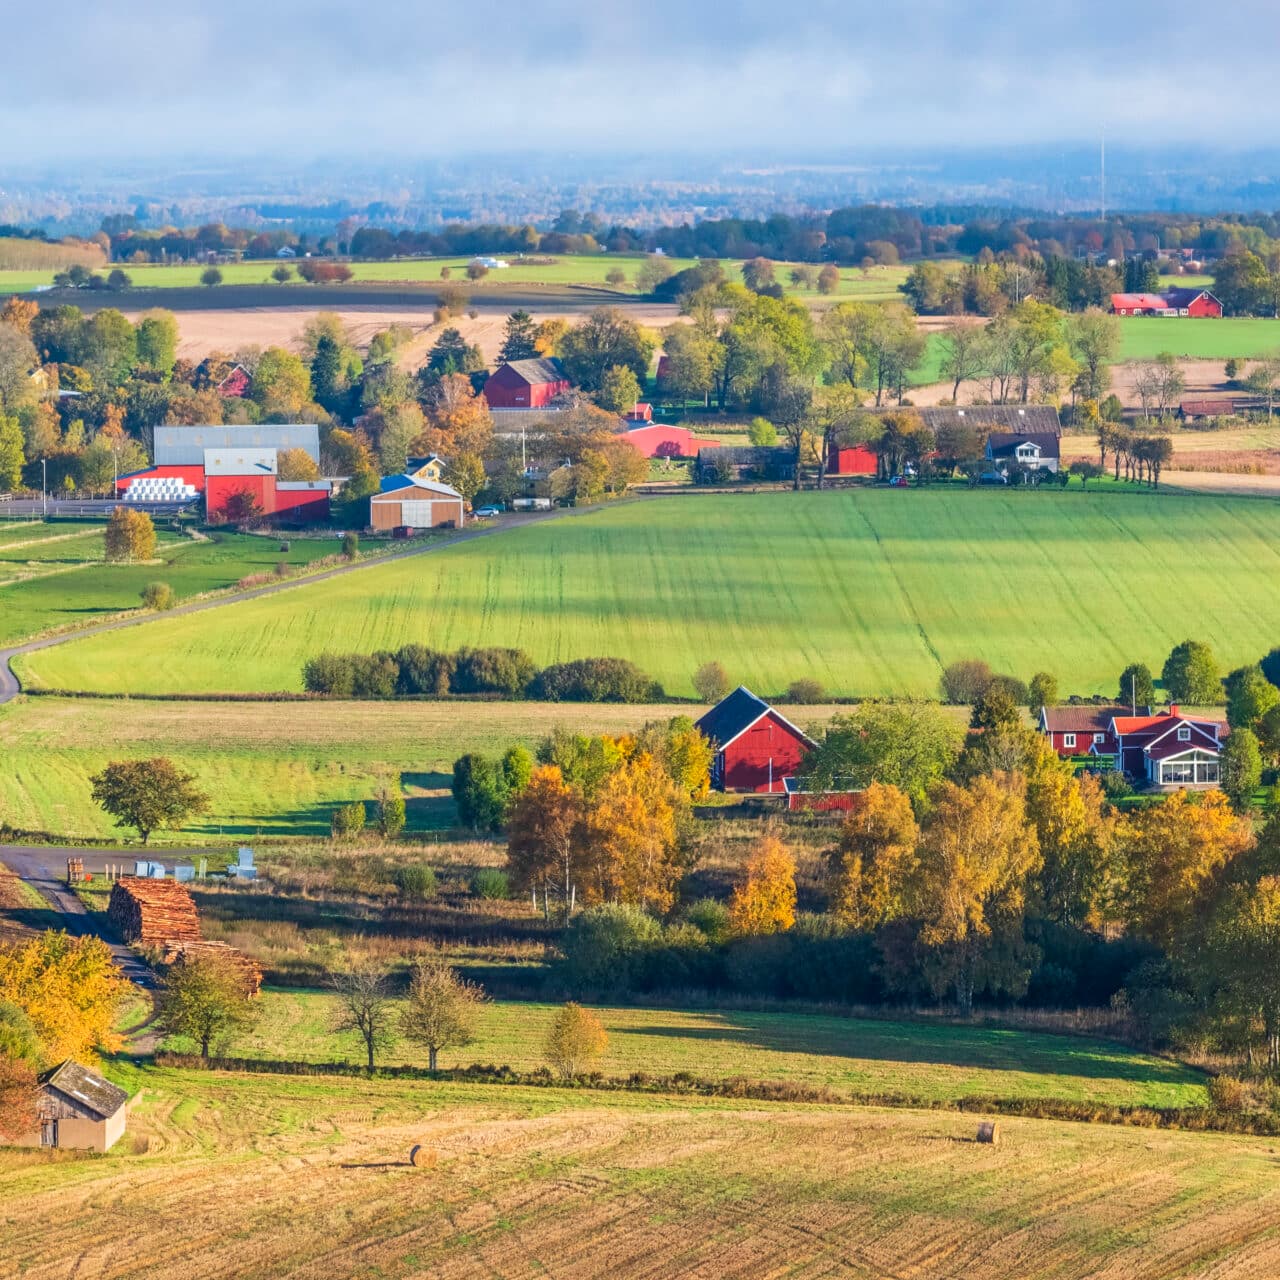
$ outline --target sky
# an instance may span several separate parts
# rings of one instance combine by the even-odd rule
[[[1112,139],[1137,145],[1178,142],[1245,147],[1274,141],[1280,121],[1269,61],[1280,34],[1280,7],[1271,0],[1073,0],[737,0],[734,4],[692,0],[376,0],[205,0],[45,0],[17,8],[5,25],[5,74],[0,79],[0,164],[37,161],[50,155],[153,158],[179,149],[251,154],[411,153],[423,156],[558,148],[635,153],[760,148],[961,147]]]

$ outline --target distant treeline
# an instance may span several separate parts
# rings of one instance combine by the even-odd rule
[[[613,658],[586,658],[539,668],[524,651],[512,648],[464,648],[449,653],[418,645],[408,645],[397,650],[370,654],[324,653],[308,661],[302,669],[306,691],[338,698],[379,699],[419,696],[494,695],[543,701],[641,703],[664,699],[664,689],[628,660]]]
[[[723,218],[647,229],[607,224],[595,214],[564,209],[550,227],[496,223],[452,224],[431,230],[391,230],[351,217],[340,221],[332,234],[307,235],[281,228],[265,231],[213,223],[194,228],[143,228],[130,215],[115,215],[102,223],[116,261],[185,261],[212,253],[269,259],[285,246],[299,253],[381,259],[408,256],[465,256],[483,254],[649,253],[659,249],[669,256],[744,259],[761,256],[779,260],[849,264],[949,254],[1014,253],[1024,250],[1057,257],[1088,253],[1110,256],[1190,250],[1199,258],[1217,258],[1244,248],[1262,254],[1280,235],[1280,216],[1272,214],[1119,213],[1106,217],[1019,212],[976,205],[938,205],[916,209],[868,205],[802,215],[776,214],[764,219]]]

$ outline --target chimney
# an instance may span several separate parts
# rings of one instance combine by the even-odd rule
[[[1173,716],[1179,716],[1181,713],[1180,705],[1176,703],[1170,704],[1169,713]]]

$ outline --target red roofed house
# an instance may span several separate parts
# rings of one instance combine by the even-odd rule
[[[637,402],[631,411],[624,415],[624,421],[632,425],[642,425],[652,422],[653,416],[652,404],[645,402]]]
[[[1113,314],[1137,316],[1143,315],[1180,316],[1199,318],[1221,318],[1224,313],[1222,302],[1208,290],[1192,288],[1169,288],[1164,294],[1142,293],[1116,293],[1111,295],[1111,310]]]
[[[1198,716],[1185,716],[1177,704],[1172,704],[1167,713],[1151,715],[1114,715],[1109,729],[1115,741],[1120,768],[1130,778],[1161,788],[1217,787],[1220,780],[1221,745],[1229,731],[1225,721]]]
[[[1039,731],[1050,739],[1051,746],[1060,757],[1069,757],[1089,754],[1110,756],[1116,753],[1116,744],[1111,727],[1113,718],[1118,714],[1123,714],[1125,707],[1114,705],[1095,705],[1042,707],[1039,720]]]
[[[712,786],[721,791],[764,793],[783,793],[786,779],[796,774],[807,755],[818,745],[794,725],[744,687],[740,686],[696,722],[696,728],[711,742],[715,752],[711,773]]]
[[[484,384],[483,393],[490,407],[497,409],[524,409],[545,407],[557,397],[570,389],[571,384],[565,376],[558,360],[551,358],[537,358],[509,362],[501,365]]]

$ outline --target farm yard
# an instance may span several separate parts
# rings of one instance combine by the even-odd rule
[[[683,497],[633,502],[470,544],[196,616],[158,620],[134,631],[79,639],[20,659],[23,678],[34,687],[113,693],[206,693],[300,690],[302,662],[326,650],[371,652],[415,641],[446,649],[477,641],[519,646],[540,663],[603,655],[631,658],[675,696],[688,696],[695,667],[714,655],[734,679],[770,696],[798,677],[814,677],[836,696],[935,695],[941,666],[963,658],[983,658],[1002,671],[1056,670],[1065,693],[1110,692],[1118,671],[1133,660],[1159,665],[1172,646],[1190,635],[1210,641],[1226,666],[1252,661],[1271,647],[1280,621],[1280,602],[1253,587],[1280,569],[1280,513],[1267,504],[1133,491],[998,492],[938,489]],[[1149,601],[1166,596],[1173,564],[1179,565],[1177,614],[1153,612]]]
[[[278,538],[219,531],[198,539],[162,526],[157,528],[157,559],[150,563],[111,564],[104,561],[102,522],[55,521],[47,523],[0,523],[0,644],[9,644],[50,630],[84,625],[101,617],[140,607],[140,593],[147,584],[161,579],[172,587],[179,601],[231,586],[248,575],[275,572],[282,562],[296,570],[340,550],[338,537],[293,539],[288,551],[281,551]]]
[[[1280,1265],[1280,1192],[1275,1188],[1273,1141],[1026,1120],[1004,1120],[1002,1146],[974,1146],[977,1116],[397,1081],[224,1075],[119,1064],[110,1074],[135,1093],[130,1134],[107,1158],[50,1162],[37,1152],[0,1151],[0,1216],[6,1241],[4,1270],[46,1280],[73,1272],[184,1280],[350,1274],[433,1277],[646,1274],[754,1276],[772,1268],[807,1277],[830,1274],[1052,1278],[1213,1274],[1226,1280],[1272,1274]],[[406,1157],[416,1143],[436,1153],[437,1167],[413,1169]]]

